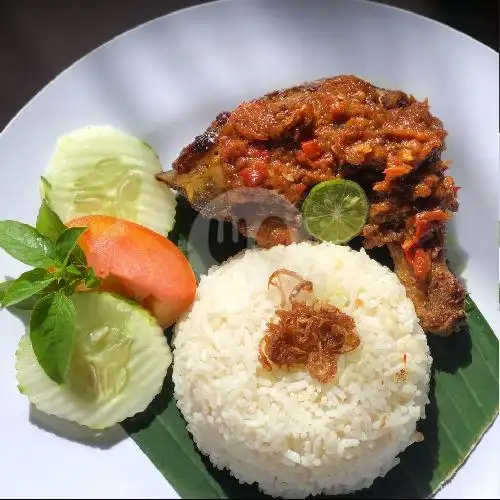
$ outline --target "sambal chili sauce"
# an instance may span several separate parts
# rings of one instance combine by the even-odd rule
[[[440,120],[431,115],[427,101],[421,102],[399,91],[383,91],[364,81],[352,76],[342,76],[321,82],[271,94],[262,99],[242,104],[230,114],[219,132],[220,158],[235,175],[231,175],[231,187],[261,187],[274,190],[296,205],[302,201],[310,188],[320,182],[336,177],[346,177],[359,182],[367,189],[373,207],[370,219],[363,233],[367,247],[379,246],[396,241],[402,242],[409,236],[406,220],[423,210],[457,210],[456,189],[452,178],[443,175],[449,164],[436,160],[444,147],[445,131]]]

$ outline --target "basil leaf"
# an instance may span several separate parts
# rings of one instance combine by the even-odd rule
[[[39,210],[36,223],[36,229],[54,242],[56,242],[58,238],[64,231],[66,227],[59,217],[50,207],[44,199]]]
[[[44,297],[46,295],[46,291],[45,293],[39,293],[32,296],[12,306],[12,308],[23,311],[32,311],[37,301]]]
[[[72,302],[61,290],[45,296],[36,303],[30,318],[30,337],[34,352],[40,365],[48,376],[56,383],[61,384],[65,382],[75,347],[76,334],[75,319],[76,313]]]
[[[79,266],[83,268],[87,268],[87,266],[88,266],[86,257],[83,251],[79,245],[77,245],[74,249],[70,257],[70,262],[71,262],[77,266]]]
[[[13,306],[15,309],[27,311],[31,311],[34,307],[35,304],[39,299],[43,297],[44,293],[37,293],[26,299],[17,303]],[[15,280],[11,279],[0,283],[0,303],[2,303],[6,291],[9,287]],[[47,292],[45,289],[45,295]]]
[[[0,283],[0,303],[3,302],[3,297],[4,297],[7,290],[13,282],[15,280],[11,279],[1,282]]]
[[[49,194],[52,189],[52,187],[49,181],[43,176],[41,176],[40,179],[40,184],[42,197],[43,199],[47,199],[49,198]]]
[[[82,281],[82,277],[74,277],[68,276],[64,281],[63,287],[61,289],[66,296],[71,297],[75,292]]]
[[[56,244],[56,251],[59,258],[62,262],[66,263],[69,261],[72,254],[77,247],[77,241],[80,236],[87,230],[83,227],[75,227],[73,228],[69,228],[64,230],[62,234],[58,238]]]
[[[57,265],[57,256],[54,244],[50,239],[31,226],[15,221],[6,220],[0,222],[0,247],[16,259],[24,263],[33,267],[41,267],[46,268]]]
[[[77,277],[83,278],[82,272],[76,266],[72,264],[71,264],[67,266],[65,270],[72,278],[76,276]]]
[[[101,281],[96,275],[92,267],[87,269],[87,274],[85,280],[85,286],[89,288],[96,288],[100,286],[101,282]]]
[[[8,307],[23,301],[47,288],[47,286],[57,279],[57,275],[54,273],[50,273],[44,269],[40,268],[37,268],[24,273],[10,284],[3,297],[2,302],[2,307]]]

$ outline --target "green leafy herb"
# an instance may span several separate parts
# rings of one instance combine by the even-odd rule
[[[43,296],[41,293],[36,293],[28,298],[17,303],[12,306],[6,306],[9,307],[13,307],[18,310],[31,311],[34,307],[35,303]],[[11,279],[0,283],[0,305],[3,301],[6,291],[15,280]]]
[[[67,247],[72,246],[72,238],[76,237],[71,257],[72,262],[82,267],[87,267],[87,261],[85,255],[76,242],[80,228],[73,228],[68,230],[57,214],[53,211],[48,202],[44,200],[40,208],[37,219],[36,228],[39,232],[43,234],[56,244],[56,250],[59,257],[65,260],[68,255]],[[42,186],[48,185],[48,181],[42,177]]]
[[[73,304],[69,297],[82,285],[91,288],[98,287],[101,283],[92,269],[88,268],[85,254],[78,244],[78,239],[87,228],[67,228],[45,200],[41,206],[37,217],[36,228],[16,221],[0,221],[0,247],[16,259],[35,268],[24,273],[15,280],[9,280],[0,283],[0,303],[2,307],[11,307],[32,312],[30,322],[30,337],[34,352],[41,366],[49,377],[57,383],[64,383],[66,378],[74,350],[75,340],[75,312]]]
[[[80,278],[83,277],[82,272],[81,270],[77,268],[74,264],[71,264],[66,267],[66,273],[73,276],[80,277]]]
[[[39,211],[36,223],[36,229],[55,243],[61,234],[65,231],[66,227],[57,214],[53,211],[44,199]]]
[[[96,288],[101,284],[101,280],[96,276],[94,271],[92,268],[88,268],[87,273],[85,280],[85,286],[89,288]]]
[[[7,220],[5,221],[0,221],[0,247],[16,259],[30,266],[46,268],[56,265],[58,261],[54,243],[46,236],[41,233],[36,229],[26,224],[14,221]]]
[[[71,260],[74,264],[79,266],[82,268],[87,268],[88,264],[84,253],[80,246],[77,245],[74,249],[72,253]]]
[[[70,259],[74,251],[77,246],[77,241],[80,236],[85,232],[86,228],[78,227],[73,228],[65,229],[60,235],[57,240],[56,245],[56,251],[59,258],[62,262],[66,264]]]
[[[78,277],[67,277],[64,281],[63,287],[60,289],[66,294],[64,295],[70,296],[74,294],[77,289],[78,285],[81,283],[82,279]]]
[[[45,201],[46,200],[48,199],[48,195],[52,188],[51,184],[47,179],[46,177],[42,176],[40,178],[40,184],[42,197]]]
[[[7,290],[10,287],[11,283],[15,280],[5,280],[7,281],[0,282],[0,303],[4,302],[3,301],[3,297],[4,297]]]
[[[32,311],[34,308],[36,303],[47,294],[47,290],[46,290],[39,293],[35,294],[28,298],[24,300],[9,307],[11,307],[21,311]],[[50,285],[47,289],[53,289]]]
[[[57,279],[57,274],[48,272],[48,271],[42,268],[37,268],[24,273],[18,278],[10,283],[2,298],[2,307],[8,307],[21,302],[44,290]]]
[[[74,350],[76,333],[75,322],[76,313],[73,303],[61,290],[45,296],[36,303],[30,319],[30,338],[34,352],[40,365],[48,376],[55,382],[60,384],[65,382]]]

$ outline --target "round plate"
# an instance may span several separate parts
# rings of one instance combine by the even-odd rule
[[[33,224],[39,207],[38,180],[60,135],[87,124],[110,124],[142,137],[157,148],[165,167],[175,158],[181,147],[202,131],[219,111],[234,108],[240,101],[279,88],[335,74],[355,74],[382,87],[402,89],[421,99],[428,97],[434,114],[441,118],[449,133],[445,158],[453,160],[452,172],[462,189],[460,196],[461,209],[453,221],[453,232],[462,250],[459,259],[470,294],[496,333],[500,331],[500,315],[498,311],[498,135],[498,55],[473,39],[428,19],[375,3],[347,0],[245,0],[207,4],[154,20],[113,40],[76,63],[40,92],[14,119],[0,137],[1,180],[0,187],[0,219],[19,219]],[[30,409],[27,400],[17,392],[13,356],[23,329],[22,321],[3,311],[0,317],[0,400],[3,406],[0,433],[0,477],[2,497],[177,497],[176,493],[135,444],[118,432],[109,439],[120,443],[105,449],[68,440],[39,428],[45,425]],[[438,498],[495,497],[499,494],[498,484],[500,428],[498,420],[454,479],[438,494]],[[0,262],[1,277],[15,275],[25,269],[1,251]]]

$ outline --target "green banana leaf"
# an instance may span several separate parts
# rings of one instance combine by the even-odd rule
[[[372,487],[352,495],[358,498],[424,498],[434,495],[454,474],[466,459],[498,414],[498,339],[469,296],[467,300],[467,327],[459,333],[447,338],[428,336],[433,361],[430,397],[426,420],[419,422],[419,429],[424,435],[424,441],[412,445],[400,455],[401,462],[384,477],[376,480]],[[125,422],[123,426],[154,464],[183,498],[265,498],[255,486],[242,485],[225,471],[214,468],[206,458],[199,453],[186,429],[186,424],[177,408],[173,394],[173,384],[169,373],[161,393],[145,412]],[[228,243],[233,235],[230,225],[201,220],[183,201],[179,200],[177,222],[171,237],[187,255],[198,276],[204,273],[214,260],[221,262],[250,244],[244,240]],[[389,266],[390,260],[383,250],[372,251],[372,257]],[[359,241],[353,244],[359,247]]]

